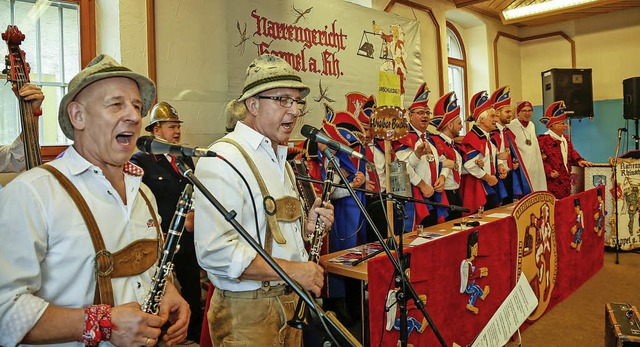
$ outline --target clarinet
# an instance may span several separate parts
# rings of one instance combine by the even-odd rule
[[[157,268],[153,277],[150,290],[145,299],[141,307],[144,312],[157,315],[159,311],[159,306],[166,290],[167,280],[174,267],[173,259],[175,254],[179,249],[179,241],[183,232],[187,214],[190,210],[193,202],[192,197],[192,187],[189,183],[184,189],[178,202],[170,226],[161,256],[159,260]]]
[[[309,261],[311,261],[317,264],[320,259],[320,252],[324,237],[326,233],[324,229],[325,226],[318,216],[316,222],[314,232],[310,241]],[[290,326],[298,329],[302,329],[307,325],[305,321],[308,312],[308,308],[304,301],[300,297],[292,319],[287,322]],[[323,188],[321,197],[322,205],[329,201],[330,194],[333,181],[333,166],[328,166],[323,184]]]

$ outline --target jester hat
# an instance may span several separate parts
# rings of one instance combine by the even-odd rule
[[[455,92],[449,92],[441,97],[436,103],[434,108],[433,115],[430,122],[438,131],[441,131],[446,125],[459,116],[460,112],[460,107],[457,102],[457,98]]]
[[[322,122],[322,128],[325,133],[333,139],[341,143],[351,147],[360,144],[359,137],[364,137],[364,129],[361,123],[351,113],[342,111],[337,113],[327,104],[325,104],[325,117]]]
[[[424,82],[418,89],[418,90],[414,99],[410,107],[409,106],[409,110],[411,110],[418,107],[422,107],[428,109],[428,101],[430,92],[428,88]]]
[[[493,106],[494,110],[498,110],[503,107],[509,107],[511,102],[510,92],[510,88],[506,85],[495,90],[491,96],[491,102]]]
[[[469,122],[473,121],[477,121],[480,114],[484,111],[490,108],[492,105],[489,99],[487,91],[480,91],[472,96],[470,104],[469,113],[470,115],[467,120]]]
[[[544,115],[540,120],[548,129],[555,123],[564,122],[566,119],[565,109],[566,107],[564,101],[560,100],[553,103],[549,105]]]

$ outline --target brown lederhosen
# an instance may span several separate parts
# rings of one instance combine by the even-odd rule
[[[135,241],[119,251],[112,253],[106,249],[99,227],[84,198],[70,180],[58,170],[52,166],[45,164],[40,167],[50,172],[59,182],[72,199],[78,208],[89,231],[95,251],[94,265],[97,281],[94,304],[105,304],[114,305],[113,291],[111,278],[132,276],[142,273],[155,264],[161,249],[162,235],[159,228],[160,224],[156,218],[156,214],[149,200],[142,190],[139,190],[148,207],[156,226],[157,239],[143,239]]]
[[[278,339],[287,345],[299,345],[301,340],[301,332],[287,325],[286,320],[292,317],[297,300],[297,296],[288,285],[280,285],[272,286],[269,281],[263,281],[260,289],[238,292],[234,291],[215,289],[212,299],[212,303],[207,314],[212,341],[221,344],[219,335],[222,331],[229,332],[231,323],[230,316],[234,317],[233,321],[240,319],[243,313],[248,311],[243,308],[252,307],[257,310],[255,302],[247,302],[246,299],[274,299],[282,309],[281,316],[268,315],[258,328],[254,326],[240,331],[234,329],[234,332],[250,339],[255,343],[262,344],[271,344],[269,334],[262,334],[262,329],[270,329],[276,326],[281,330],[277,332]],[[262,177],[255,164],[246,151],[236,141],[226,138],[217,141],[229,143],[238,149],[249,166],[261,190],[267,223],[265,233],[265,252],[271,256],[273,240],[280,244],[285,244],[286,240],[281,232],[278,221],[293,222],[299,219],[304,227],[304,217],[299,199],[289,196],[275,200],[269,193]],[[217,297],[225,298],[221,306],[223,312],[213,312],[217,308],[213,305]],[[293,186],[295,187],[293,171],[287,162],[285,169]],[[239,316],[234,316],[234,308],[240,310],[235,314],[242,314]],[[245,333],[249,333],[253,337],[248,337]],[[234,325],[235,329],[239,328]]]

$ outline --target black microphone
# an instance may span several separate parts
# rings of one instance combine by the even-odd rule
[[[159,139],[152,136],[141,136],[136,143],[138,149],[149,154],[170,154],[176,156],[203,157],[214,157],[218,155],[216,153],[205,148],[189,147],[170,143],[164,140]]]
[[[367,158],[362,154],[345,145],[344,145],[337,141],[330,138],[321,132],[316,128],[310,125],[303,125],[301,129],[301,134],[305,137],[315,142],[324,144],[333,150],[338,151],[357,158],[368,162]]]
[[[623,132],[627,132],[627,128],[626,128],[622,127],[624,128],[619,128],[618,131],[618,137],[621,137],[622,133]]]

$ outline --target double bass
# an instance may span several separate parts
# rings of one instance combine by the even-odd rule
[[[20,43],[24,40],[25,36],[16,26],[9,25],[6,31],[1,35],[3,40],[7,43],[9,53],[5,58],[6,69],[2,72],[7,75],[7,79],[20,90],[26,84],[30,82],[29,77],[30,67],[25,58],[25,52],[19,48]],[[38,127],[37,120],[34,116],[30,101],[18,96],[20,109],[20,116],[23,138],[25,157],[25,162],[27,170],[42,164],[40,148],[38,136]]]

